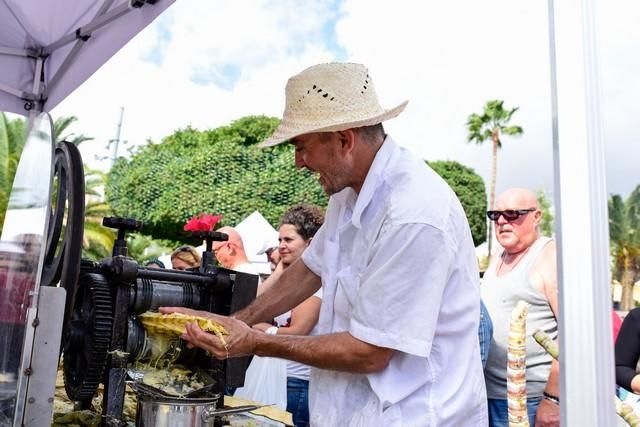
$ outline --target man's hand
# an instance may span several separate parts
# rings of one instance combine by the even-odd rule
[[[537,410],[535,420],[535,427],[560,427],[560,406],[548,400],[543,398],[540,403]]]
[[[186,325],[186,332],[180,337],[190,344],[205,350],[218,359],[223,360],[232,357],[238,357],[253,354],[255,347],[255,334],[262,333],[252,329],[243,322],[233,318],[213,314],[205,311],[201,311],[180,307],[161,307],[160,312],[166,314],[176,312],[188,315],[197,316],[210,319],[224,327],[228,334],[221,338],[214,334],[204,332],[195,321]]]

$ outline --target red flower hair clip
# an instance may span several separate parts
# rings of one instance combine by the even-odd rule
[[[205,232],[212,231],[217,223],[222,219],[222,215],[200,214],[199,216],[195,216],[190,219],[184,226],[184,230],[187,231],[198,232],[203,231]]]

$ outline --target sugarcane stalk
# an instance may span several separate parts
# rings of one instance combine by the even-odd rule
[[[547,334],[539,329],[534,332],[533,336],[537,343],[541,345],[549,355],[550,355],[556,360],[558,360],[559,354],[559,349],[556,342]]]
[[[615,400],[616,413],[631,427],[640,427],[640,417],[635,412],[633,407],[623,402],[616,396],[614,396]],[[533,336],[537,343],[541,345],[554,359],[558,360],[559,352],[558,346],[554,340],[552,340],[550,336],[541,330],[536,330],[533,335]]]
[[[623,402],[615,395],[615,399],[616,413],[631,427],[640,427],[640,418],[634,411],[633,407]]]
[[[511,314],[510,329],[508,341],[507,380],[507,390],[508,418],[510,427],[529,427],[527,408],[526,375],[526,319],[529,304],[523,301],[519,301]]]

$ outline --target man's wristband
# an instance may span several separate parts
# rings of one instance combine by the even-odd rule
[[[271,326],[265,330],[265,333],[269,335],[276,335],[278,330],[278,327],[276,326]]]
[[[556,404],[557,405],[561,404],[560,403],[560,401],[559,397],[551,395],[546,392],[543,392],[543,398]]]

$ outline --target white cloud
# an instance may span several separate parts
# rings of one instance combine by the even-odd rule
[[[149,137],[157,141],[180,127],[213,128],[249,114],[281,115],[284,104],[283,88],[289,76],[312,64],[337,59],[367,63],[384,106],[392,107],[407,98],[411,100],[406,112],[386,125],[397,141],[427,159],[455,159],[474,168],[488,181],[490,174],[490,147],[465,144],[465,121],[470,113],[480,111],[486,99],[504,99],[506,106],[520,106],[512,122],[522,125],[526,133],[519,139],[505,137],[498,161],[498,190],[514,185],[552,190],[552,168],[547,6],[545,2],[515,2],[506,0],[437,2],[344,0],[336,5],[321,1],[182,1],[178,1],[156,22],[138,36],[54,111],[55,115],[76,115],[79,119],[76,132],[97,137],[97,141],[82,148],[86,160],[91,161],[95,153],[105,155],[104,144],[115,135],[120,106],[126,106],[122,138],[138,145]],[[632,160],[639,131],[632,126],[639,112],[640,82],[635,78],[640,65],[638,57],[640,6],[629,1],[604,3],[598,16],[601,32],[605,130],[610,191],[627,193],[640,181],[637,167]],[[334,39],[326,41],[327,28],[335,25]]]

